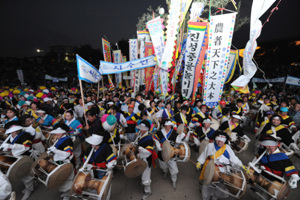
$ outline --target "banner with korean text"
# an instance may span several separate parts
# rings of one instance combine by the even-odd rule
[[[188,22],[188,35],[185,54],[185,65],[182,82],[182,97],[185,98],[189,98],[191,95],[193,91],[194,80],[195,74],[195,67],[197,63],[198,57],[200,53],[205,33],[206,27],[206,22]]]
[[[78,76],[79,80],[83,80],[90,83],[98,83],[101,79],[101,75],[97,69],[91,64],[82,58],[77,54],[76,53],[77,68],[78,72]]]
[[[225,81],[225,76],[227,68],[232,38],[235,21],[236,17],[236,13],[231,13],[222,15],[212,16],[211,18],[209,30],[209,39],[207,59],[207,64],[205,72],[203,103],[211,107],[218,105],[219,100],[220,101]]]
[[[264,79],[260,78],[252,78],[252,82],[257,83],[284,83],[286,81],[286,77],[279,77],[277,78]]]
[[[147,28],[149,32],[153,46],[157,61],[158,64],[161,63],[162,57],[164,50],[164,39],[161,18],[159,17],[156,18],[148,22],[147,23]],[[159,67],[158,65],[155,69],[155,71],[153,76],[154,88],[155,91],[158,86]]]
[[[120,73],[130,71],[147,68],[148,67],[152,67],[156,65],[155,56],[153,55],[149,56],[144,58],[126,62],[127,63],[111,63],[103,61],[100,61],[100,65],[99,72],[103,75]]]
[[[202,82],[203,81],[202,78],[203,78],[204,68],[203,63],[208,44],[208,32],[209,30],[206,22],[206,29],[201,49],[200,54],[197,61],[195,72],[195,76],[193,89],[192,98],[191,96],[192,101],[191,104],[193,105],[196,99],[196,94],[198,86],[199,80],[200,78]]]
[[[114,63],[122,63],[122,57],[121,50],[114,50],[113,53]],[[116,74],[115,75],[116,83],[116,87],[118,88],[122,88],[122,73],[118,73]]]
[[[138,58],[138,40],[136,39],[129,39],[129,59],[130,61],[135,60],[139,59]],[[129,75],[134,78],[131,80],[131,84],[130,84],[132,88],[134,88],[136,79],[140,78],[135,73],[135,71],[131,71]]]

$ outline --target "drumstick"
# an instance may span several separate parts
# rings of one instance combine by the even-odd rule
[[[191,160],[188,160],[191,162],[197,166],[197,163]]]
[[[125,168],[125,166],[121,165],[115,165],[116,167]]]

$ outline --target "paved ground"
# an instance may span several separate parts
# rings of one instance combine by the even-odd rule
[[[162,179],[162,173],[158,167],[152,169],[152,188],[153,194],[148,200],[200,200],[201,198],[200,187],[198,181],[199,172],[196,171],[195,165],[191,162],[186,163],[178,163],[179,173],[178,178],[177,189],[175,192],[171,185],[170,175],[167,179]],[[126,178],[123,171],[116,171],[114,174],[114,178],[112,184],[112,189],[111,200],[137,200],[141,199],[143,192],[143,188],[140,184],[140,177],[136,178]],[[60,199],[59,191],[55,190],[49,190],[41,184],[39,184],[34,192],[29,199],[32,200],[47,200]],[[243,154],[238,156],[246,166],[253,158],[254,146],[254,135],[250,132],[253,132],[249,127],[246,131],[251,140],[252,140],[247,151]],[[290,192],[288,199],[293,200],[299,199],[300,193],[300,185],[298,182],[298,188]],[[241,199],[250,200],[259,199],[248,187],[245,194]],[[21,199],[22,195],[21,191],[23,187],[21,183],[13,187],[17,192],[17,199]],[[294,156],[291,160],[298,166],[296,166],[300,171],[300,159]],[[192,159],[195,163],[197,159],[196,150],[192,149],[191,161]]]

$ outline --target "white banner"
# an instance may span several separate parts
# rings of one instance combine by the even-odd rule
[[[98,83],[101,79],[101,75],[97,69],[91,64],[82,58],[77,54],[76,55],[77,64],[78,74],[79,80],[83,80],[87,82],[94,83]]]
[[[253,77],[252,82],[259,83],[268,83],[266,82],[273,83],[281,83],[285,82],[286,77],[278,77],[280,78],[265,79],[258,78],[254,78]]]
[[[54,82],[59,82],[60,81],[67,82],[67,79],[69,78],[65,77],[63,78],[53,77],[49,75],[45,75],[45,79],[48,80],[52,80]]]
[[[250,80],[255,74],[257,70],[256,66],[252,60],[253,57],[256,49],[257,45],[256,39],[260,36],[262,25],[261,21],[259,19],[269,8],[275,1],[276,0],[253,0],[251,11],[250,32],[250,37],[249,41],[248,41],[243,54],[243,70],[244,72],[242,76],[241,76],[237,79],[230,85],[240,87],[246,87]]]
[[[23,70],[16,70],[18,78],[20,81],[21,85],[25,84],[24,83],[24,81]]]
[[[208,106],[212,107],[217,105],[221,98],[225,80],[225,76],[228,64],[228,61],[231,44],[234,26],[236,17],[236,13],[229,13],[231,14],[217,15],[211,17],[209,34],[209,41],[207,59],[207,64],[205,73],[204,90],[204,103]]]
[[[287,84],[291,85],[300,86],[300,78],[289,76],[287,76],[286,83]]]
[[[147,21],[147,25],[154,49],[154,53],[155,53],[157,59],[157,63],[160,63],[162,59],[162,57],[164,50],[164,39],[162,27],[161,18],[159,17],[156,18],[148,22]],[[158,70],[156,69],[153,76],[154,88],[156,90],[158,86],[157,87],[158,77]]]
[[[138,40],[136,39],[129,39],[129,59],[130,61],[135,60],[139,59],[138,58]],[[135,81],[133,78],[130,82],[130,85],[133,89]],[[134,77],[134,73],[132,70],[130,73],[130,76]]]
[[[121,50],[114,50],[113,53],[114,63],[122,63],[122,57]],[[122,73],[117,73],[116,75],[115,73],[116,84],[116,88],[122,88]]]
[[[148,67],[152,67],[156,65],[155,56],[153,55],[149,56],[144,58],[126,62],[127,63],[119,63],[119,64],[102,61],[100,61],[100,66],[99,71],[101,74],[102,75],[113,74],[140,69],[146,68]]]
[[[149,32],[145,31],[137,31],[137,33],[139,45],[140,58],[144,58],[145,56],[145,42],[150,42],[150,37]],[[143,69],[141,70],[139,70],[140,76],[140,85],[145,85],[145,70]]]
[[[188,25],[188,36],[186,45],[185,56],[185,66],[182,81],[182,94],[183,98],[190,98],[191,95],[193,91],[195,72],[195,68],[197,64],[198,57],[200,53],[205,33],[206,27],[206,22],[189,22]]]
[[[197,21],[197,17],[200,17],[205,5],[203,2],[193,2],[190,11],[191,9],[190,14],[191,12],[190,17],[190,21]]]

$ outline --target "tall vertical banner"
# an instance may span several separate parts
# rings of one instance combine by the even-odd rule
[[[127,79],[125,80],[126,88],[129,88],[130,87],[129,80]],[[122,59],[122,63],[128,62],[127,61],[127,60],[126,56],[123,56]],[[124,72],[124,76],[128,76],[128,72]],[[129,71],[129,73],[130,73],[130,72]]]
[[[129,55],[130,61],[139,59],[138,58],[138,40],[136,39],[130,39],[129,42]],[[135,70],[130,72],[130,76],[134,78],[131,81],[131,87],[135,88],[134,89],[134,93],[136,94],[136,93],[139,89],[139,75],[138,70]]]
[[[244,74],[236,79],[231,85],[236,89],[240,91],[247,92],[249,92],[247,88],[247,85],[252,77],[254,76],[257,70],[256,66],[252,60],[253,57],[256,49],[257,45],[256,39],[260,36],[262,25],[261,21],[259,19],[270,7],[275,1],[276,0],[263,0],[265,1],[257,0],[253,0],[251,11],[250,30],[250,38],[246,45],[245,50],[243,54],[243,68]]]
[[[153,74],[155,67],[147,67],[149,68],[145,68],[145,94],[149,94],[148,93],[151,87],[152,79]],[[145,42],[145,55],[146,57],[152,55],[153,55],[152,44],[152,42]]]
[[[102,39],[102,45],[103,49],[104,59],[106,62],[111,62],[112,60],[111,61],[111,56],[110,43],[106,40],[103,38]]]
[[[24,83],[24,81],[23,70],[16,70],[18,78],[20,81],[21,85],[25,84]]]
[[[144,58],[145,56],[145,42],[150,42],[150,36],[148,31],[137,31],[137,35],[139,44],[139,48],[140,58]],[[140,85],[145,85],[145,69],[141,69],[140,71],[139,69],[140,77]]]
[[[103,49],[104,61],[108,62],[112,62],[111,53],[110,43],[106,40],[103,37],[102,39],[102,45]],[[108,80],[111,87],[114,88],[114,85],[111,79],[110,75],[108,75]]]
[[[114,50],[113,53],[114,63],[122,63],[122,57],[121,50]],[[115,75],[116,83],[116,87],[118,88],[122,88],[122,73],[118,73],[116,74]]]
[[[181,9],[181,0],[172,0],[171,2],[168,19],[167,26],[167,38],[165,47],[162,59],[160,65],[160,76],[162,91],[164,98],[167,94],[168,84],[168,74],[167,70],[171,67],[171,63],[173,58],[173,54],[175,53],[176,45],[177,35],[180,25],[179,26],[180,21]]]
[[[193,89],[195,74],[195,67],[197,63],[198,57],[200,53],[205,33],[207,23],[205,22],[188,22],[188,35],[185,54],[185,65],[182,82],[182,97],[187,99],[191,96]]]
[[[206,5],[202,2],[193,2],[191,8],[190,21],[197,21],[197,18],[200,17],[203,10],[205,6]]]
[[[160,62],[161,64],[162,57],[164,50],[164,39],[162,25],[161,19],[162,18],[158,17],[146,23],[150,35],[154,49],[154,52],[156,56],[158,65]],[[158,86],[158,71],[159,67],[160,66],[156,67],[153,77],[154,86],[154,90],[156,90]]]
[[[181,8],[180,13],[181,11],[180,18],[180,27],[182,26],[183,22],[183,21],[185,17],[192,2],[192,0],[182,0],[181,4]]]
[[[231,44],[234,26],[236,17],[236,13],[231,13],[222,15],[212,16],[211,18],[209,30],[209,41],[207,57],[207,64],[205,72],[204,93],[204,103],[208,106],[212,107],[217,105],[221,98],[225,80],[225,76],[227,68],[229,55]]]
[[[191,104],[195,104],[194,103],[196,99],[196,93],[198,85],[199,80],[202,74],[202,78],[203,76],[203,72],[202,68],[204,59],[208,44],[208,33],[209,29],[206,27],[205,35],[202,44],[200,54],[198,58],[197,65],[196,63],[195,76],[193,90],[192,96],[192,100]],[[206,25],[204,26],[207,26],[207,22]],[[202,82],[202,79],[201,80]]]
[[[225,79],[225,84],[231,81],[232,78],[234,74],[237,62],[237,59],[239,55],[239,51],[237,50],[230,50],[230,53],[228,63],[228,69],[226,70]]]

